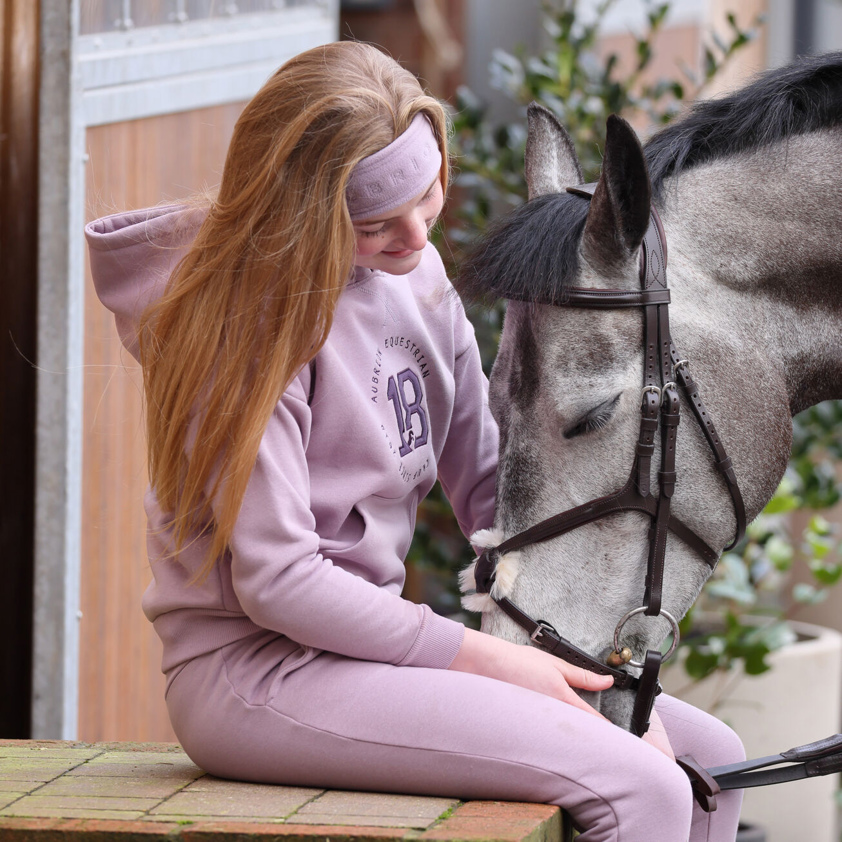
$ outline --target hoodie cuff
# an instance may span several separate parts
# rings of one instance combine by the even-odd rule
[[[410,650],[398,665],[439,669],[447,669],[455,658],[461,646],[466,628],[462,624],[436,614],[427,606],[423,606],[424,615],[419,632]]]

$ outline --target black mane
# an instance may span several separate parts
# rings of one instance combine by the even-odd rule
[[[644,147],[655,199],[661,195],[666,179],[699,164],[760,148],[792,136],[842,125],[842,51],[800,59],[785,67],[768,71],[732,95],[696,103],[683,118],[656,134]],[[578,247],[590,202],[567,193],[543,195],[526,203],[492,226],[460,269],[457,287],[460,293],[470,299],[501,298],[547,303],[563,303],[566,287],[579,269]]]
[[[562,303],[568,279],[577,275],[579,265],[578,246],[587,216],[589,201],[567,193],[542,195],[522,205],[492,225],[473,250],[469,258],[460,268],[457,285],[458,292],[472,301],[490,297],[548,303]]]
[[[733,94],[696,103],[686,116],[654,135],[644,148],[655,198],[662,193],[665,179],[699,164],[767,146],[791,136],[842,125],[842,51],[815,56],[802,57],[790,65],[766,72]]]

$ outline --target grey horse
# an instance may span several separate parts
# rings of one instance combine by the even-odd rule
[[[617,117],[610,120],[599,186],[599,209],[564,190],[584,180],[571,139],[548,110],[531,106],[525,167],[530,201],[494,228],[459,275],[459,291],[469,296],[497,296],[510,299],[491,381],[490,404],[501,431],[495,529],[474,542],[491,546],[556,513],[616,491],[627,479],[637,443],[643,357],[640,310],[587,310],[555,306],[567,287],[638,289],[638,254],[649,216],[650,196],[662,218],[668,244],[671,332],[681,357],[687,360],[734,465],[750,519],[772,496],[785,470],[791,445],[793,414],[821,400],[842,397],[842,200],[842,52],[803,60],[764,75],[733,95],[699,103],[681,120],[658,133],[642,148],[630,127]],[[504,596],[553,625],[564,638],[601,660],[611,651],[617,621],[641,603],[647,560],[649,517],[625,511],[501,557],[493,593]],[[724,481],[713,465],[708,445],[682,398],[673,512],[718,552],[733,539],[736,519]],[[687,544],[671,534],[667,546],[662,607],[679,619],[692,606],[711,570]],[[523,644],[530,638],[487,596],[470,593],[473,581],[470,567],[462,576],[466,607],[482,611],[482,630]],[[637,660],[664,641],[671,628],[663,618],[635,616],[624,626],[624,640]],[[619,726],[629,728],[633,691],[612,689],[589,700]]]

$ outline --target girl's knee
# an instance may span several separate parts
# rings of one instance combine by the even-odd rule
[[[746,754],[744,746],[739,735],[728,726],[721,722],[719,722],[721,729],[718,735],[718,748],[722,758],[718,765],[723,765],[731,763],[740,762],[746,759]]]
[[[685,772],[675,763],[664,757],[665,762],[654,764],[642,774],[639,784],[642,791],[647,794],[645,799],[652,810],[661,808],[670,810],[681,807],[681,813],[686,813],[688,820],[692,810],[693,800],[691,784]]]
[[[746,752],[740,737],[734,730],[720,720],[711,717],[704,734],[697,740],[698,746],[691,752],[697,760],[707,767],[725,765],[742,761],[746,759]]]
[[[688,839],[693,815],[693,799],[689,780],[678,766],[652,748],[653,755],[642,759],[631,773],[616,781],[621,793],[610,800],[606,800],[590,814],[595,821],[583,825],[587,830],[582,837],[588,840],[619,839],[644,839],[648,842],[681,842]]]
[[[640,787],[644,796],[642,801],[648,814],[645,819],[651,823],[646,838],[652,840],[683,840],[688,839],[693,816],[694,803],[691,785],[687,776],[678,765],[664,757],[665,763],[659,764],[650,776],[641,775]]]
[[[745,751],[739,736],[726,724],[714,716],[677,699],[665,695],[659,698],[657,707],[676,755],[690,754],[704,767],[718,766],[745,760]]]

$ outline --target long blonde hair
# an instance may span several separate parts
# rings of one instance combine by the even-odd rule
[[[442,154],[441,186],[447,188],[446,119],[441,104],[425,94],[413,75],[372,46],[354,42],[337,42],[305,52],[283,65],[246,106],[234,129],[218,193],[190,249],[173,274],[164,296],[145,311],[140,328],[150,480],[160,505],[172,518],[175,555],[189,538],[209,529],[211,538],[208,554],[196,580],[204,579],[229,544],[262,437],[273,409],[288,385],[326,342],[337,302],[354,265],[355,235],[345,201],[345,188],[354,165],[399,137],[421,111],[431,120]]]

